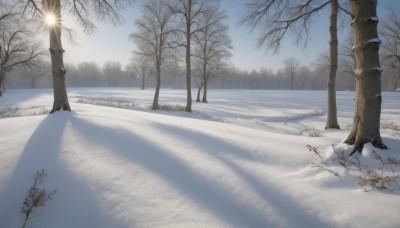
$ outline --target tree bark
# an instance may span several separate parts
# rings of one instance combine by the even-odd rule
[[[144,78],[142,78],[141,83],[141,90],[144,90],[145,88],[144,83],[145,85],[145,81]]]
[[[0,72],[0,91],[4,86],[5,74],[1,69]]]
[[[189,2],[186,17],[186,77],[187,97],[187,102],[185,110],[187,112],[192,112],[192,106],[191,85],[191,22],[192,24],[191,18],[191,14],[192,0],[189,0]]]
[[[200,87],[198,87],[197,97],[196,102],[200,102],[201,100],[200,101],[201,90],[203,87],[203,83],[201,83]]]
[[[63,51],[61,40],[61,8],[60,0],[46,0],[46,7],[47,11],[53,13],[56,18],[56,23],[50,27],[50,49],[52,69],[53,86],[54,96],[54,100],[53,107],[50,113],[53,113],[60,110],[64,110],[71,111],[70,107],[67,94],[66,88],[65,77],[66,71],[64,67],[63,58]]]
[[[159,108],[159,104],[158,102],[159,98],[159,94],[161,82],[160,76],[161,74],[161,70],[159,65],[157,68],[157,76],[156,87],[155,94],[152,107],[153,110],[158,110]]]
[[[208,81],[208,77],[205,77],[204,80],[204,84],[203,95],[202,102],[204,103],[208,103],[207,98],[207,93]]]
[[[356,63],[356,68],[355,72],[356,78],[356,106],[352,129],[348,137],[345,142],[354,146],[353,153],[357,151],[361,152],[364,144],[370,142],[376,147],[384,149],[388,148],[383,143],[380,134],[380,119],[382,98],[381,93],[381,70],[379,59],[379,47],[381,43],[378,37],[377,28],[378,21],[376,11],[377,0],[362,1],[358,0],[350,0],[350,3],[353,16],[352,24],[354,35],[354,48]]]
[[[339,7],[338,0],[331,0],[331,5],[330,28],[330,40],[331,38],[330,45],[330,63],[328,79],[327,83],[328,99],[328,106],[327,121],[325,129],[340,129],[337,119],[336,91],[335,84],[336,77],[338,65],[338,49],[337,26],[337,19],[338,11]]]
[[[291,90],[294,90],[294,72],[291,72]]]
[[[146,71],[145,67],[142,66],[142,70],[141,83],[141,90],[144,90],[145,88],[145,83]]]

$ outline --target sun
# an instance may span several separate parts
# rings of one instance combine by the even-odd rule
[[[56,17],[52,14],[47,14],[45,18],[45,21],[47,25],[51,26],[55,24],[56,22]]]

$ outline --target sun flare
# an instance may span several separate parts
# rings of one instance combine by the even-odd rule
[[[46,24],[50,26],[54,25],[56,22],[56,17],[52,14],[47,14],[45,18]]]

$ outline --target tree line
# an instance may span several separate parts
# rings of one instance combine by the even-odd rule
[[[274,71],[270,69],[264,68],[257,70],[244,70],[232,68],[224,68],[208,79],[209,88],[214,89],[238,89],[261,90],[291,90],[293,86],[293,90],[326,90],[326,86],[328,67],[326,63],[318,62],[308,65],[301,65],[300,61],[293,58],[298,64],[293,74],[291,75],[290,67],[284,65],[283,68]],[[131,65],[124,67],[118,62],[109,61],[101,65],[95,62],[83,62],[79,64],[65,64],[66,69],[68,69],[68,77],[66,77],[66,85],[69,87],[131,87],[145,89],[154,89],[156,85],[156,79],[152,72],[141,73]],[[11,89],[28,88],[48,88],[52,87],[51,80],[51,72],[48,63],[40,63],[41,68],[25,70],[25,69],[15,69],[7,78],[6,87]],[[161,76],[161,88],[176,89],[185,89],[184,76],[182,70],[167,70]],[[347,67],[339,64],[336,86],[337,91],[355,91],[355,86],[354,71],[348,71]],[[394,86],[398,79],[396,74],[390,66],[383,65],[382,80],[382,90],[387,91],[394,91]],[[201,76],[194,70],[194,81],[191,88],[200,89],[202,85],[195,82],[201,80]],[[322,55],[320,60],[324,60],[324,55]]]

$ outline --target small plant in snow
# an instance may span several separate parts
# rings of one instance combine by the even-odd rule
[[[400,167],[400,160],[394,158],[388,157],[385,161],[379,154],[372,150],[373,157],[372,158],[378,161],[378,166],[376,169],[372,169],[367,166],[363,165],[358,157],[354,157],[350,159],[350,155],[347,155],[346,151],[338,151],[332,144],[333,151],[336,157],[332,160],[337,162],[341,166],[346,169],[354,166],[359,174],[357,177],[358,179],[358,185],[367,192],[372,190],[376,190],[400,191],[400,185],[396,180],[399,176],[397,172],[396,173],[396,168]],[[336,176],[339,176],[339,173],[332,170],[333,169],[328,168],[326,163],[320,151],[315,147],[307,145],[307,149],[317,155],[320,161],[311,163],[313,167],[321,168],[330,172]]]
[[[367,169],[366,172],[361,172],[361,174],[358,178],[358,183],[366,192],[377,189],[380,190],[390,190],[388,191],[400,190],[400,186],[396,179],[399,176],[396,176],[395,168],[400,166],[400,160],[390,157],[385,160],[378,154],[374,151],[372,151],[373,155],[373,158],[379,162],[378,168],[374,169]],[[386,166],[389,165],[391,172],[386,171]],[[396,185],[396,189],[391,188],[392,185]]]
[[[33,179],[34,181],[33,185],[32,185],[28,191],[20,211],[25,216],[24,218],[24,222],[22,228],[24,228],[30,218],[37,216],[37,215],[33,216],[33,213],[36,208],[45,206],[46,202],[51,199],[52,195],[56,193],[57,189],[49,193],[44,189],[39,189],[39,185],[43,182],[46,176],[47,176],[44,170],[40,170],[42,171],[37,171]]]
[[[21,115],[19,113],[21,109],[17,107],[11,106],[6,109],[2,110],[0,110],[0,118],[4,118],[17,117]]]
[[[308,148],[310,152],[314,152],[318,157],[319,158],[319,162],[315,163],[316,162],[311,163],[313,168],[320,168],[326,170],[330,172],[336,176],[339,176],[338,172],[336,172],[326,167],[326,164],[323,158],[323,157],[320,152],[316,147],[313,147],[310,145],[305,146]]]
[[[319,116],[324,115],[324,111],[322,110],[315,110],[314,112],[314,116]]]
[[[311,137],[320,137],[322,136],[321,132],[313,127],[305,126],[304,127],[300,132],[301,135],[305,135]]]
[[[400,126],[397,124],[395,122],[386,120],[387,121],[382,121],[380,125],[380,128],[384,129],[388,129],[392,130],[392,134],[395,136],[400,136]]]
[[[336,155],[336,158],[333,160],[336,160],[341,166],[346,167],[349,162],[349,155],[346,154],[344,150],[340,151],[337,151],[334,146],[335,145],[331,145],[333,150]]]
[[[380,123],[380,127],[383,129],[390,129],[400,131],[400,126],[398,126],[395,122],[386,120],[387,121],[383,121]]]

